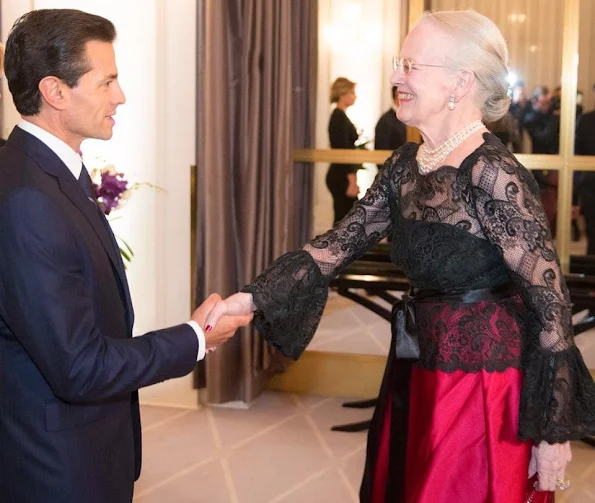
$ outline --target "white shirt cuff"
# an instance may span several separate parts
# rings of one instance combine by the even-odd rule
[[[198,323],[193,320],[189,320],[191,321],[185,322],[192,327],[195,332],[197,336],[198,342],[198,346],[197,361],[201,361],[205,357],[206,351],[206,343],[204,333]]]

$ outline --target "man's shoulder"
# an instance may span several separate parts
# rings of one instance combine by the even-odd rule
[[[396,120],[398,120],[395,113],[393,109],[392,108],[382,114],[378,120],[377,125],[384,125],[389,124]]]
[[[24,152],[14,147],[8,142],[4,147],[0,148],[0,201],[5,200],[14,192],[26,187],[42,189],[47,186],[47,176],[44,171],[40,168],[33,158],[29,156]]]
[[[387,120],[391,120],[395,119],[396,121],[396,114],[394,110],[392,108],[388,110],[381,116],[381,119]]]
[[[579,117],[579,122],[591,123],[595,123],[595,110],[592,110],[581,115],[580,119]]]

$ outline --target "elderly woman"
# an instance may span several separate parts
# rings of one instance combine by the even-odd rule
[[[421,130],[423,145],[407,144],[392,155],[366,195],[336,227],[306,244],[302,250],[282,256],[241,292],[216,305],[206,323],[213,326],[221,315],[256,312],[256,325],[268,342],[296,358],[314,334],[326,300],[328,281],[339,271],[388,234],[393,234],[391,259],[407,274],[413,289],[413,298],[394,309],[393,341],[369,437],[361,500],[365,502],[416,502],[515,503],[553,501],[553,490],[569,486],[563,472],[571,457],[569,441],[595,433],[595,385],[573,340],[569,297],[534,178],[484,125],[507,113],[507,46],[495,23],[472,11],[427,13],[409,34],[396,61],[391,82],[399,88],[398,119]],[[406,346],[417,333],[420,357],[412,363],[415,352]]]

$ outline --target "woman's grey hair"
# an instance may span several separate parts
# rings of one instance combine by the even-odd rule
[[[425,12],[419,22],[432,22],[453,38],[456,44],[456,49],[447,54],[447,67],[454,71],[467,68],[474,72],[477,85],[477,99],[485,122],[492,122],[498,120],[508,112],[510,104],[508,76],[509,55],[507,45],[501,32],[494,22],[488,18],[472,10],[454,11]]]

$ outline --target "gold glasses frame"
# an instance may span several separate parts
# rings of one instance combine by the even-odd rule
[[[420,69],[417,67],[425,67],[444,68],[444,65],[438,65],[417,63],[413,59],[409,58],[401,58],[395,56],[392,60],[392,67],[394,72],[400,69],[405,75],[409,74],[413,70]]]

